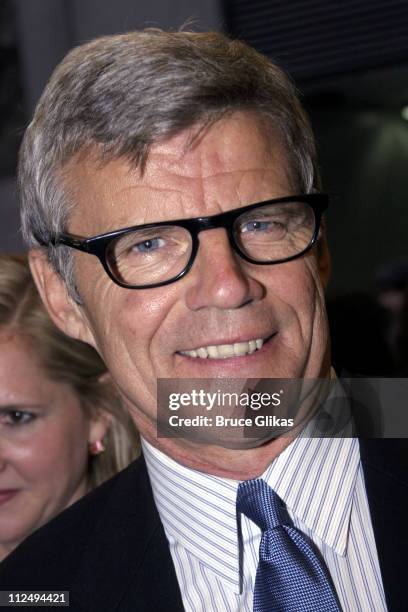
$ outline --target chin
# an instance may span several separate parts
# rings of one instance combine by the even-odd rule
[[[275,431],[271,432],[267,432],[262,436],[252,437],[245,435],[241,430],[241,433],[235,432],[234,434],[226,436],[212,436],[211,438],[196,440],[199,443],[205,445],[210,445],[229,450],[238,450],[242,451],[256,449],[265,446],[283,436],[282,434]]]
[[[255,439],[245,439],[226,441],[221,442],[215,445],[228,450],[253,450],[261,447],[269,443],[274,441],[281,436],[277,436],[266,439],[259,440]]]

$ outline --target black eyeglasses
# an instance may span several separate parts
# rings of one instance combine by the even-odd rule
[[[318,237],[322,213],[328,207],[329,199],[328,194],[314,193],[279,198],[249,205],[212,216],[158,222],[124,228],[88,238],[63,233],[48,243],[40,241],[43,246],[54,245],[64,245],[96,256],[113,282],[123,287],[131,289],[142,289],[158,287],[174,282],[186,275],[193,265],[199,246],[198,234],[202,231],[218,228],[225,228],[231,247],[245,261],[258,265],[268,265],[286,262],[302,256],[313,246]]]

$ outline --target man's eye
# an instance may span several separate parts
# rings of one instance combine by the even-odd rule
[[[245,223],[242,228],[243,233],[244,232],[249,232],[264,231],[269,229],[270,223],[271,222],[261,221],[254,221],[256,220]]]
[[[276,219],[271,219],[267,220],[254,220],[248,221],[243,224],[241,228],[241,232],[245,233],[268,232],[268,234],[276,234],[276,232],[281,232],[287,229],[286,223],[282,220]]]
[[[35,414],[27,411],[17,410],[8,410],[0,413],[0,424],[10,425],[12,426],[25,425],[30,423],[36,418]]]
[[[142,253],[149,253],[154,251],[165,245],[164,239],[158,238],[152,238],[136,244],[132,246],[132,251]]]

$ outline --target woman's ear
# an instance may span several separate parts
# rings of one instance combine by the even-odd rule
[[[51,319],[58,328],[66,334],[72,337],[83,341],[95,346],[94,339],[87,319],[83,309],[80,305],[73,300],[69,293],[65,282],[49,261],[48,256],[45,250],[41,249],[32,249],[29,253],[29,263],[32,275],[36,284],[38,291]]]
[[[89,431],[88,442],[91,448],[96,443],[103,441],[108,432],[113,420],[113,415],[104,410],[98,410],[98,412],[90,418],[90,424]]]
[[[112,376],[111,375],[109,371],[105,371],[105,372],[101,374],[98,378],[98,382],[104,384],[113,384]]]

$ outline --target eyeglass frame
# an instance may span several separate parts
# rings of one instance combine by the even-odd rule
[[[170,220],[127,227],[86,238],[68,233],[62,233],[46,242],[36,236],[37,240],[42,247],[63,245],[96,256],[111,280],[116,284],[127,289],[152,289],[170,284],[184,277],[191,269],[195,260],[200,244],[198,234],[202,231],[213,229],[222,228],[226,230],[231,248],[244,260],[255,265],[274,265],[294,260],[302,256],[312,248],[316,242],[319,232],[322,215],[329,205],[329,195],[321,192],[281,197],[247,205],[210,216],[185,219]],[[133,231],[164,226],[174,226],[186,229],[190,234],[192,241],[190,257],[186,265],[180,273],[168,280],[146,285],[129,285],[116,278],[108,264],[108,246],[115,239]],[[313,235],[307,246],[299,253],[289,257],[271,261],[257,261],[245,254],[240,248],[235,239],[233,229],[236,219],[245,213],[254,209],[288,202],[304,202],[312,208],[314,214],[315,224]]]

